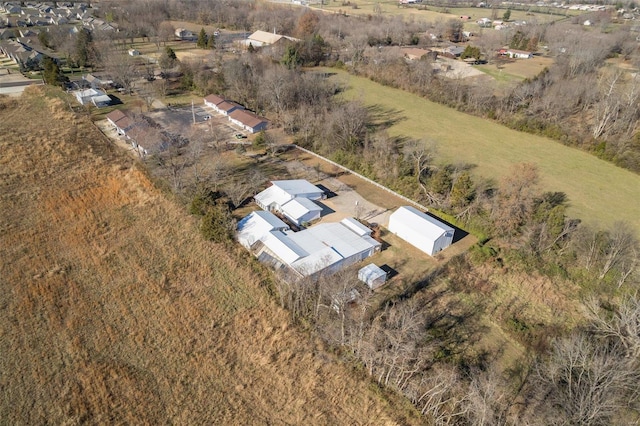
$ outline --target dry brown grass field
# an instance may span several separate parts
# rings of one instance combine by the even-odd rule
[[[184,209],[158,190],[133,160],[110,144],[85,117],[73,116],[60,101],[47,98],[41,88],[31,88],[18,100],[0,99],[0,372],[0,423],[9,424],[414,424],[422,422],[403,399],[378,390],[364,374],[339,361],[315,338],[291,325],[288,315],[275,304],[255,263],[243,254],[204,241]]]

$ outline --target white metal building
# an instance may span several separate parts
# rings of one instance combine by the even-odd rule
[[[251,249],[259,260],[270,264],[277,268],[287,268],[298,276],[309,276],[324,271],[333,272],[369,257],[381,249],[381,244],[368,235],[360,236],[348,227],[341,223],[332,223],[320,224],[298,232],[290,231],[283,222],[269,212],[253,212],[238,223],[238,240],[246,247]]]
[[[281,206],[281,210],[284,216],[285,216],[297,225],[301,225],[304,223],[308,223],[320,218],[322,210],[322,208],[309,199],[300,197],[297,197],[287,202]]]
[[[434,218],[410,206],[403,206],[390,215],[388,230],[398,236],[417,248],[432,256],[451,245],[453,240],[454,232],[453,228]]]
[[[258,194],[253,198],[263,210],[280,212],[297,225],[320,218],[322,208],[312,201],[321,199],[325,192],[309,182],[305,180],[284,180],[280,181],[273,181],[271,186]]]
[[[237,236],[238,240],[244,247],[249,248],[264,236],[272,231],[285,231],[291,228],[274,215],[268,212],[260,211],[255,211],[248,215],[239,222],[237,226]]]

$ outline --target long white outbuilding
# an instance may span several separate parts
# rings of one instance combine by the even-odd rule
[[[389,216],[389,231],[431,256],[448,247],[452,244],[454,235],[454,228],[410,206],[404,206],[399,208]]]

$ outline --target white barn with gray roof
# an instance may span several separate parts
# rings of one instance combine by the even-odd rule
[[[453,241],[454,229],[448,225],[410,206],[404,206],[399,208],[389,216],[389,231],[401,238],[422,251],[432,256],[451,245]]]

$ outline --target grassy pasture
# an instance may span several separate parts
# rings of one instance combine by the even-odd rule
[[[512,130],[491,121],[468,115],[429,101],[403,91],[383,86],[366,79],[348,75],[345,71],[327,70],[338,74],[333,78],[341,79],[348,87],[344,97],[361,100],[365,105],[380,107],[392,117],[402,117],[388,129],[392,135],[436,141],[441,161],[464,162],[476,165],[475,173],[484,177],[498,179],[508,174],[510,166],[515,163],[528,162],[536,164],[540,172],[542,189],[553,191],[563,191],[568,195],[571,205],[569,214],[593,225],[607,227],[620,220],[629,222],[640,234],[640,176],[606,162],[580,150],[568,147],[549,139]]]
[[[499,83],[509,83],[515,81],[520,81],[526,78],[532,78],[539,74],[543,69],[553,64],[553,58],[540,56],[535,56],[530,59],[520,59],[510,60],[503,64],[487,64],[473,66],[476,68],[493,77]]]

